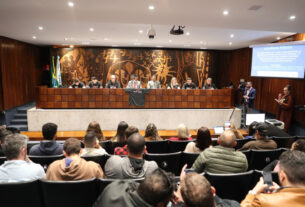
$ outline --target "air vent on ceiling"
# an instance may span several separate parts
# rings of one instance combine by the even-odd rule
[[[248,10],[256,11],[262,8],[262,6],[260,5],[254,5],[250,7],[249,8]]]

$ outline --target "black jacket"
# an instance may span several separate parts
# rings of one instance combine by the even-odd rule
[[[41,141],[40,144],[34,145],[30,150],[29,155],[43,156],[54,155],[59,155],[63,154],[63,145],[61,145],[55,141],[54,140],[48,141],[50,140],[44,140],[46,141]]]

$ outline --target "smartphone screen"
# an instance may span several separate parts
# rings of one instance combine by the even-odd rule
[[[264,184],[267,184],[269,188],[271,185],[272,187],[273,181],[272,180],[272,176],[271,172],[263,172],[263,176]]]

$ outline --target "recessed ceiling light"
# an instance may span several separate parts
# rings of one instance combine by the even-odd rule
[[[68,1],[68,6],[70,7],[74,7],[74,3],[70,1],[69,3]]]
[[[232,45],[232,42],[229,42],[229,45]]]
[[[150,10],[154,10],[156,8],[152,5],[151,5],[147,8]]]
[[[139,30],[139,33],[142,34],[143,32],[143,30]]]
[[[292,15],[288,18],[291,20],[297,19],[296,18],[296,16]]]
[[[232,34],[231,33],[230,38],[234,38],[234,34]]]
[[[275,39],[279,40],[282,38],[278,37]]]
[[[38,27],[39,30],[43,30],[44,28],[41,26]]]
[[[66,41],[69,39],[66,37],[63,39]]]
[[[93,32],[94,30],[94,28],[89,28],[89,31]]]
[[[105,41],[109,40],[107,39],[109,38],[104,38]]]
[[[74,45],[71,45],[68,47],[73,48],[74,48]]]
[[[228,15],[229,13],[229,11],[228,10],[224,10],[223,13],[223,15]]]
[[[33,39],[37,39],[37,37],[36,36],[32,36]]]
[[[186,32],[186,35],[190,35],[190,32]]]

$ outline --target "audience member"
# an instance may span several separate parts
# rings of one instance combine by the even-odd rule
[[[147,125],[145,132],[145,140],[148,141],[159,141],[163,139],[159,136],[157,128],[155,125],[156,124],[151,123]]]
[[[252,149],[259,150],[276,149],[277,147],[277,146],[276,142],[270,139],[267,139],[266,135],[267,133],[267,125],[264,123],[258,123],[256,126],[256,140],[254,141],[250,141],[244,144],[239,150],[240,151]]]
[[[47,123],[43,125],[42,130],[44,141],[41,141],[40,144],[35,145],[30,149],[29,154],[31,155],[42,156],[57,155],[61,155],[63,150],[63,146],[60,144],[56,142],[57,125],[53,123]]]
[[[87,132],[90,131],[94,131],[99,141],[99,142],[104,141],[103,131],[102,133],[102,131],[99,123],[95,121],[93,121],[89,123],[87,130]]]
[[[195,142],[192,142],[188,143],[184,151],[184,152],[191,153],[199,153],[203,151],[205,149],[211,146],[212,145],[212,141],[209,129],[206,127],[200,127],[202,128],[198,129],[197,136],[197,138]]]
[[[183,124],[180,124],[177,129],[177,133],[178,137],[172,137],[168,140],[174,141],[178,141],[193,140],[191,136],[190,132],[187,126]]]
[[[236,138],[232,130],[225,130],[220,136],[218,140],[219,145],[214,147],[208,148],[202,151],[194,163],[192,167],[197,173],[206,172],[223,174],[230,173],[238,173],[246,171],[248,167],[247,157],[241,152],[236,152],[234,148],[236,144]]]
[[[34,180],[38,179],[45,178],[45,173],[43,168],[41,165],[33,163],[32,161],[28,159],[27,154],[27,142],[28,138],[26,136],[18,134],[11,134],[6,136],[3,145],[2,143],[4,153],[5,153],[7,160],[4,164],[0,166],[0,182],[16,182]]]
[[[275,136],[278,137],[289,137],[290,135],[283,130],[277,127],[272,124],[268,123],[265,123],[267,128],[266,136],[269,137]],[[249,125],[248,132],[249,135],[245,138],[255,138],[256,136],[256,127],[259,123],[255,121]]]
[[[125,131],[128,127],[128,125],[125,121],[121,121],[118,126],[117,128],[117,132],[115,136],[111,139],[111,141],[121,143],[125,143],[123,144],[121,145],[124,146],[126,141],[124,140],[126,139],[125,136]]]
[[[137,133],[139,132],[138,128],[137,128],[134,126],[129,126],[125,131],[125,138],[124,142],[120,143],[119,142],[119,146],[124,146],[122,147],[116,147],[114,150],[114,155],[127,155],[128,153],[127,143],[128,137],[130,137],[132,134]],[[147,153],[146,149],[145,148],[145,153]]]
[[[272,193],[264,191],[269,185],[265,184],[262,178],[260,180],[252,190],[248,194],[245,199],[241,203],[241,207],[249,207],[253,206],[257,207],[264,206],[283,206],[304,207],[305,202],[305,153],[297,150],[283,152],[280,158],[280,169],[278,174],[280,183],[281,183],[282,187],[280,187],[276,184],[274,182],[272,186],[268,188],[273,191]]]
[[[48,168],[46,176],[46,179],[50,180],[59,181],[64,181],[83,180],[92,178],[97,177],[95,178],[100,178],[104,177],[103,171],[100,165],[91,161],[87,161],[80,157],[82,150],[80,141],[74,138],[70,138],[65,141],[63,148],[63,153],[65,158],[61,160],[54,161]]]
[[[154,170],[158,168],[158,166],[155,161],[147,161],[143,159],[144,150],[146,149],[144,137],[138,133],[135,133],[128,137],[127,145],[128,157],[113,156],[109,158],[105,166],[105,174],[107,178],[125,179],[130,178],[141,178],[150,173]]]
[[[195,83],[193,83],[191,78],[189,77],[188,76],[186,83],[183,84],[182,89],[196,89],[197,88]]]
[[[296,150],[301,151],[305,153],[305,139],[299,139],[293,143],[291,147],[291,150]],[[270,163],[264,168],[263,167],[263,171],[271,171],[278,172],[279,170],[279,164],[280,164],[278,160],[277,159],[275,160]]]
[[[248,128],[248,136],[244,137],[247,138],[255,138],[256,130],[256,125],[259,123],[255,121],[251,123]]]
[[[13,134],[5,128],[7,127],[5,126],[0,126],[0,156],[5,156],[2,148],[3,142],[4,144],[5,137],[11,134]]]
[[[85,136],[83,141],[85,146],[82,152],[81,156],[95,156],[107,154],[107,152],[101,147],[94,131],[88,131]]]
[[[234,123],[232,121],[231,124],[231,129],[234,133],[237,139],[244,139],[244,137],[240,131],[238,130],[237,129]]]
[[[145,178],[140,184],[135,182],[131,180],[120,181],[116,181],[108,185],[100,195],[93,207],[102,207],[106,206],[117,207],[166,207],[173,195],[175,184],[173,175],[167,173],[160,169],[155,169],[152,173],[148,174]]]

